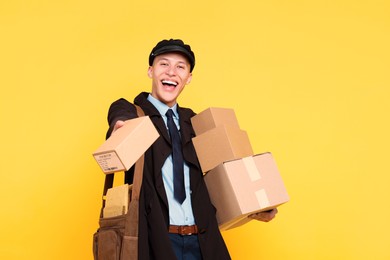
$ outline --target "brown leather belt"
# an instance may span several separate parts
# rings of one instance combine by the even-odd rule
[[[170,225],[169,228],[169,233],[184,235],[191,235],[196,234],[198,233],[198,229],[196,225],[188,226],[180,226]]]

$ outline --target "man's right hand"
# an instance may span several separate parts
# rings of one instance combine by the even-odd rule
[[[115,132],[116,130],[122,127],[125,123],[124,121],[120,120],[118,120],[115,124],[113,130],[111,134]]]

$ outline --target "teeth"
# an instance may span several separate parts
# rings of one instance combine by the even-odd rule
[[[163,84],[167,84],[177,86],[177,83],[172,81],[164,80],[162,82]]]

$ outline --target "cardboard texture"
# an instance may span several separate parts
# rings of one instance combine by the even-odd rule
[[[191,118],[192,125],[194,129],[196,135],[202,134],[218,126],[223,125],[229,125],[233,127],[239,128],[239,124],[233,109],[223,108],[218,108],[212,107],[205,110]]]
[[[246,132],[236,127],[227,125],[220,125],[202,134],[197,136],[192,139],[202,170],[205,173],[222,163],[226,161],[237,159],[253,155],[253,151],[248,136]]]
[[[126,184],[114,187],[107,190],[105,205],[103,209],[103,218],[119,216],[120,215],[126,214],[128,210],[129,198],[129,185],[127,184]]]
[[[95,159],[105,174],[122,171],[129,170],[131,167],[139,158],[154,142],[159,136],[159,135],[153,124],[148,116],[144,116],[126,121],[124,126],[123,126],[114,132],[93,154]]]
[[[225,230],[240,226],[250,221],[249,215],[257,212],[269,210],[289,201],[289,197],[285,188],[284,184],[271,153],[266,153],[248,157],[223,163],[207,173],[204,177],[213,205],[217,208],[217,220],[221,230]]]

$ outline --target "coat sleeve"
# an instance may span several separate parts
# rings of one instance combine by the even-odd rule
[[[132,119],[137,117],[137,114],[135,106],[124,98],[121,98],[112,103],[109,109],[108,114],[107,121],[108,119],[109,128],[106,134],[106,139],[110,136],[112,132],[116,122],[120,120],[124,121],[127,120]]]

